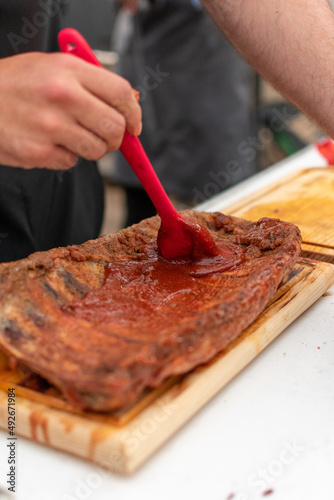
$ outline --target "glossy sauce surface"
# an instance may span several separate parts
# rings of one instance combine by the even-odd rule
[[[158,232],[157,242],[160,255],[167,260],[172,260],[180,257],[189,256],[194,262],[206,257],[216,256],[220,254],[224,255],[224,249],[218,247],[210,231],[204,226],[195,221],[179,215],[173,227],[169,226],[165,227],[163,219]]]
[[[212,255],[197,256],[196,261],[191,257],[179,258],[172,261],[167,261],[160,256],[155,244],[149,245],[137,260],[125,260],[107,264],[105,271],[105,279],[101,288],[89,292],[80,300],[73,302],[66,309],[92,322],[105,322],[122,325],[142,320],[142,326],[150,330],[158,327],[162,317],[166,323],[174,321],[176,316],[183,316],[199,309],[208,294],[214,294],[214,286],[219,286],[221,273],[235,268],[245,260],[243,249],[233,244],[220,242],[216,244]],[[162,329],[167,324],[161,324]]]

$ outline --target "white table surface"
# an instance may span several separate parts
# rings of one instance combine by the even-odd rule
[[[18,474],[16,500],[130,500],[176,500],[187,498],[194,500],[226,500],[234,495],[232,500],[253,500],[267,498],[275,500],[333,500],[334,439],[334,287],[289,327],[136,473],[130,477],[121,477],[105,471],[92,464],[19,437],[17,442]],[[302,152],[231,189],[219,198],[227,205],[292,171],[309,166],[325,167],[325,162],[312,146]],[[7,456],[5,432],[0,432],[0,486],[6,488]],[[217,199],[200,206],[214,211]],[[269,496],[262,496],[268,488],[274,490]]]

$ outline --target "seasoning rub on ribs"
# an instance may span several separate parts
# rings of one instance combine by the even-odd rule
[[[188,210],[185,215],[209,228],[215,240],[238,257],[235,266],[223,272],[202,273],[199,265],[182,259],[177,262],[167,262],[157,255],[156,240],[160,218],[154,217],[117,233],[78,245],[35,253],[22,260],[0,265],[0,346],[19,364],[38,374],[60,389],[67,400],[80,408],[102,411],[114,410],[132,404],[146,388],[158,387],[168,376],[184,373],[209,360],[229,345],[263,310],[274,294],[284,276],[292,270],[300,251],[301,237],[298,228],[290,223],[265,218],[255,223],[217,213],[202,213]],[[199,264],[205,267],[205,260]]]

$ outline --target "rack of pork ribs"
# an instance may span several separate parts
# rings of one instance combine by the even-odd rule
[[[208,361],[234,341],[262,312],[285,276],[293,269],[300,252],[301,238],[299,229],[293,224],[267,218],[252,222],[217,213],[186,211],[182,214],[206,226],[217,243],[227,245],[243,256],[242,262],[226,271],[196,276],[191,271],[191,262],[167,262],[159,256],[156,243],[160,220],[157,216],[126,229],[82,244],[35,253],[25,259],[0,265],[0,347],[9,355],[12,362],[25,371],[31,384],[35,374],[56,388],[74,407],[97,411],[109,411],[129,406],[136,401],[145,390],[158,387],[169,377],[185,373]]]

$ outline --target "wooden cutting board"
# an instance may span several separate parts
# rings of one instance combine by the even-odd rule
[[[185,376],[171,378],[158,390],[147,392],[136,405],[124,411],[106,415],[78,412],[62,399],[56,389],[51,387],[43,391],[24,388],[24,374],[10,368],[9,360],[3,353],[0,357],[0,426],[6,430],[8,424],[7,401],[7,391],[9,387],[16,387],[16,433],[22,436],[95,462],[111,470],[124,474],[133,472],[253,359],[295,319],[321,296],[334,282],[334,266],[325,262],[300,259],[288,279],[277,291],[274,298],[255,322],[228,348],[209,363],[198,368]],[[321,206],[321,223],[313,215],[318,202],[326,200],[334,206],[334,199],[330,197],[334,189],[334,171],[313,169],[294,175],[229,208],[223,212],[256,220],[263,216],[272,216],[296,222],[300,227],[307,242],[304,246],[304,252],[322,256],[322,261],[334,256],[334,240],[330,224],[333,214],[327,206]],[[301,212],[296,201],[296,196],[306,209]],[[311,193],[319,198],[309,198]]]
[[[329,253],[333,256],[334,244],[334,168],[314,168],[300,171],[288,176],[224,209],[224,213],[251,220],[257,220],[262,217],[279,218],[286,221],[292,222],[300,227],[304,244],[316,245],[330,249]]]

